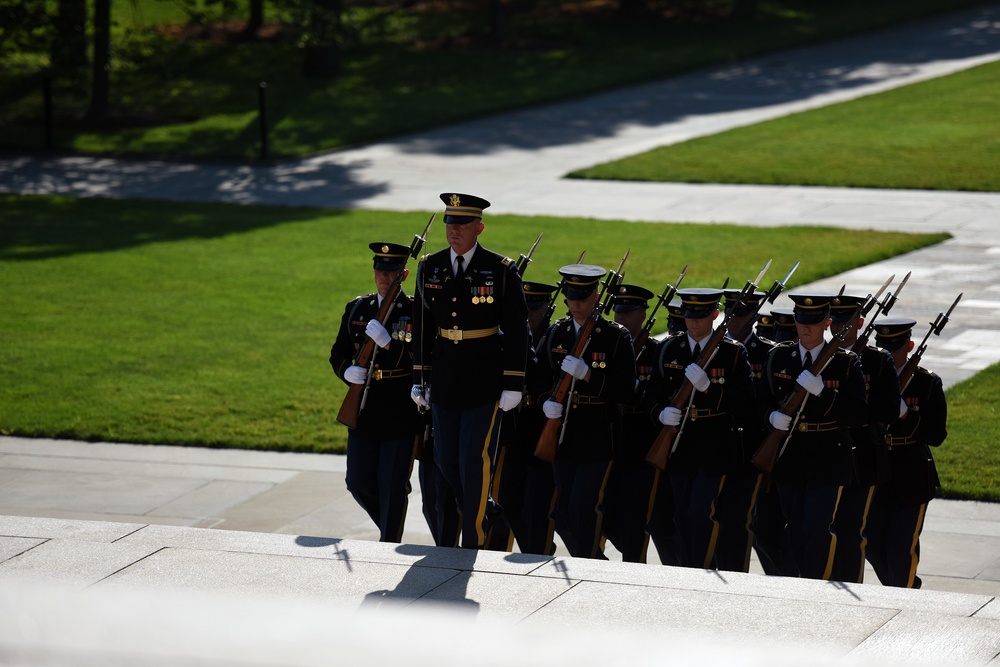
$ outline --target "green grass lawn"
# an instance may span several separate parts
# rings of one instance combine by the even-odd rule
[[[971,378],[952,387],[946,393],[948,408],[948,438],[933,454],[942,484],[942,495],[946,497],[997,502],[1000,497],[1000,436],[1000,364],[995,364]]]
[[[575,172],[573,176],[584,178],[655,181],[769,184],[991,191],[1000,190],[1000,63],[992,63],[959,73],[855,100],[657,149],[642,154]]]
[[[345,390],[328,366],[328,354],[347,300],[373,290],[369,242],[383,240],[406,243],[425,226],[428,214],[0,195],[0,284],[4,285],[4,317],[0,319],[0,431],[9,434],[113,441],[311,451],[343,451],[347,430],[334,420]],[[801,259],[792,287],[939,241],[947,235],[914,235],[819,228],[777,228],[635,223],[542,217],[490,216],[482,240],[485,246],[514,257],[528,249],[540,231],[545,234],[525,277],[555,283],[559,266],[573,262],[587,249],[587,261],[615,268],[627,247],[633,249],[625,269],[626,280],[659,292],[690,261],[685,286],[743,285],[772,257],[774,261],[766,286]],[[428,251],[446,246],[440,220],[430,233]],[[665,313],[654,331],[664,330]],[[841,248],[834,258],[827,247]]]
[[[267,81],[271,157],[296,156],[620,86],[718,63],[855,33],[976,3],[972,0],[844,0],[832,4],[794,0],[759,0],[755,20],[749,24],[724,20],[728,2],[690,3],[687,18],[670,17],[668,9],[686,4],[650,1],[651,10],[631,19],[617,14],[615,2],[577,3],[549,0],[508,4],[507,38],[500,47],[489,46],[483,6],[472,3],[416,3],[406,10],[347,4],[345,22],[351,36],[343,45],[343,71],[335,78],[309,78],[300,74],[302,55],[291,36],[251,44],[180,38],[162,30],[165,23],[180,21],[179,13],[161,0],[138,0],[134,3],[114,3],[116,20],[111,81],[113,120],[97,127],[78,120],[87,106],[87,75],[54,81],[55,147],[60,150],[185,157],[254,159],[258,154],[257,85]],[[17,53],[0,62],[0,149],[39,149],[43,146],[42,79],[48,61],[43,53]],[[281,17],[269,5],[268,18]]]

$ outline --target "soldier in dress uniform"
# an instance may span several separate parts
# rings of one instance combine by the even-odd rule
[[[621,553],[624,562],[645,563],[649,537],[647,531],[656,497],[659,471],[645,462],[645,457],[658,431],[640,409],[639,402],[652,369],[657,341],[649,336],[636,356],[636,383],[634,392],[622,406],[622,434],[609,480],[605,502],[606,510],[604,524],[604,533]],[[640,334],[647,316],[649,299],[656,299],[652,292],[640,286],[622,284],[612,298],[615,322],[625,327],[634,341]]]
[[[330,351],[330,363],[337,376],[347,384],[368,384],[367,397],[356,427],[348,431],[346,484],[349,491],[378,527],[382,542],[398,542],[402,539],[416,438],[420,430],[420,415],[408,399],[412,364],[412,301],[400,288],[384,325],[377,318],[383,299],[404,266],[409,250],[407,246],[391,243],[372,243],[375,293],[357,297],[346,305],[336,340]],[[376,348],[371,369],[356,365],[354,360],[369,338],[374,341]]]
[[[506,415],[514,417],[516,425],[508,446],[505,470],[500,487],[499,501],[511,526],[520,552],[552,556],[555,550],[554,541],[555,484],[551,464],[534,456],[534,450],[546,420],[528,393],[520,407]],[[533,386],[538,372],[537,348],[549,324],[548,312],[553,293],[559,288],[545,283],[523,281],[523,288],[528,309],[528,324],[531,335],[526,376],[528,386]]]
[[[830,304],[834,295],[829,294],[791,293],[799,342],[780,343],[768,354],[759,394],[763,415],[776,430],[790,431],[783,454],[779,455],[773,473],[798,574],[805,578],[830,579],[836,537],[831,528],[842,489],[852,478],[852,447],[849,429],[863,423],[866,412],[864,384],[858,356],[843,349],[837,350],[823,369],[815,375],[810,370],[829,344],[823,338],[830,324]],[[807,394],[797,421],[777,409],[784,397],[796,391],[801,386]]]
[[[755,419],[753,408],[755,395],[749,363],[743,345],[724,337],[709,360],[700,360],[704,367],[697,363],[703,348],[711,338],[722,290],[707,288],[677,290],[682,300],[687,331],[670,336],[662,341],[657,351],[655,363],[641,402],[642,407],[651,420],[662,425],[674,425],[680,429],[676,449],[670,457],[667,470],[675,502],[675,521],[680,539],[682,565],[708,569],[713,568],[719,528],[715,505],[726,483],[727,476],[738,469],[742,455],[741,430]],[[694,389],[686,412],[670,405],[671,397],[689,380]]]
[[[557,517],[561,524],[560,533],[571,556],[604,559],[602,532],[604,494],[612,464],[620,423],[620,405],[630,399],[635,387],[635,363],[630,334],[622,327],[598,314],[582,357],[573,356],[578,336],[591,318],[598,300],[598,284],[605,271],[601,266],[575,264],[562,267],[563,289],[570,315],[550,326],[538,348],[538,385],[533,392],[547,419],[563,419],[563,431],[553,467],[557,492]],[[564,404],[550,398],[564,371],[574,379]]]
[[[854,449],[854,479],[843,489],[833,526],[837,541],[831,578],[838,581],[863,583],[866,543],[866,522],[876,485],[885,482],[888,477],[888,459],[884,436],[888,426],[898,417],[900,396],[893,360],[890,353],[867,345],[860,353],[861,366],[866,389],[867,417],[864,424],[851,430]],[[831,304],[832,333],[836,335],[844,329],[854,313],[865,301],[864,297],[852,295],[839,295]],[[844,333],[843,346],[851,350],[857,341],[858,331],[864,324],[864,318],[859,318],[857,326]]]
[[[477,239],[485,227],[481,216],[490,203],[481,198],[457,193],[444,193],[446,232],[449,248],[422,257],[417,271],[417,289],[414,301],[414,361],[411,397],[420,407],[431,408],[434,432],[434,460],[457,499],[462,515],[461,547],[483,549],[488,532],[499,520],[500,507],[489,497],[501,419],[499,412],[513,409],[521,402],[528,346],[527,313],[521,282],[514,261],[480,246]]]
[[[742,447],[739,466],[727,479],[717,510],[720,525],[718,545],[716,551],[716,567],[720,570],[748,572],[754,536],[752,529],[754,510],[761,479],[759,471],[749,460],[761,442],[765,431],[757,418],[752,418],[749,422],[742,425]],[[729,336],[744,345],[754,380],[755,393],[767,354],[773,346],[773,342],[761,340],[753,330],[754,316],[762,300],[767,296],[764,292],[756,291],[743,297],[741,290],[725,290],[724,294]]]
[[[920,552],[919,539],[928,503],[935,495],[939,482],[935,465],[929,448],[939,446],[947,437],[947,407],[941,379],[933,373],[918,366],[902,390],[898,418],[893,421],[885,438],[888,448],[890,479],[876,488],[868,521],[869,544],[866,555],[881,583],[890,586],[919,588],[922,580],[916,575]],[[876,345],[891,352],[897,372],[902,371],[914,346],[911,334],[916,320],[899,318],[888,318],[876,322]]]

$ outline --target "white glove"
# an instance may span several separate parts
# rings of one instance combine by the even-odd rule
[[[578,380],[584,380],[589,370],[587,363],[576,357],[568,355],[563,360],[561,364],[562,370]]]
[[[803,370],[797,378],[797,383],[807,390],[811,394],[814,396],[819,396],[824,388],[824,383],[821,375],[813,375],[809,370]]]
[[[499,399],[499,407],[504,413],[514,408],[520,403],[522,396],[521,392],[510,390],[503,390]]]
[[[369,321],[366,327],[366,335],[373,340],[378,347],[385,348],[388,346],[391,340],[391,336],[381,323],[377,320],[374,319]]]
[[[907,414],[908,410],[905,400],[901,398],[900,400],[899,415],[900,420]]]
[[[422,389],[421,385],[413,385],[411,389],[410,397],[419,408],[425,409],[429,409],[429,389],[426,395]]]
[[[683,414],[681,410],[671,406],[668,406],[663,409],[659,415],[659,421],[664,425],[670,425],[675,426],[679,425]]]
[[[344,372],[344,378],[348,383],[360,385],[365,384],[368,373],[366,368],[355,365],[351,365]]]
[[[695,389],[700,392],[707,392],[711,383],[705,371],[698,364],[692,363],[685,368],[685,375]]]
[[[769,416],[769,422],[775,429],[783,431],[788,431],[791,425],[792,417],[779,411],[772,411]]]
[[[562,416],[563,408],[562,404],[552,400],[548,400],[543,403],[542,408],[543,412],[548,419],[557,419]]]

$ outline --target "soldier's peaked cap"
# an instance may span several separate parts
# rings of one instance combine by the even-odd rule
[[[648,308],[648,301],[656,296],[647,289],[636,285],[626,284],[621,284],[613,296],[613,310],[616,312],[627,312],[639,309],[644,309]]]
[[[402,268],[411,249],[407,246],[393,243],[381,242],[368,244],[374,254],[373,261],[374,270],[396,271]]]
[[[522,286],[526,302],[529,308],[546,306],[551,302],[552,295],[558,288],[554,285],[536,282],[523,281]]]
[[[445,224],[465,224],[482,219],[483,210],[490,206],[490,202],[478,196],[459,193],[441,193],[440,198],[446,206],[444,220]]]
[[[746,295],[743,305],[739,307],[742,291],[737,289],[728,289],[724,291],[725,305],[726,311],[736,309],[738,315],[747,314],[755,310],[757,306],[767,295],[767,294],[758,290]]]
[[[796,323],[813,324],[821,323],[829,317],[831,302],[835,295],[830,293],[795,293],[788,296],[794,303],[793,309]]]
[[[831,307],[830,316],[833,322],[838,323],[845,323],[849,321],[858,307],[864,303],[865,297],[844,294],[844,295],[834,296],[831,302]]]
[[[606,274],[605,269],[601,266],[581,264],[570,264],[562,267],[559,272],[563,278],[563,291],[567,299],[578,300],[587,298],[596,290],[601,278]]]
[[[723,293],[722,289],[708,288],[679,289],[676,293],[681,299],[684,317],[698,319],[711,316],[718,308]]]
[[[889,351],[893,351],[903,346],[910,340],[912,329],[916,324],[916,320],[905,318],[888,318],[875,322],[876,346]]]

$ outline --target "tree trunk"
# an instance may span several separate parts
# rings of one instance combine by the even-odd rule
[[[86,0],[59,0],[57,13],[54,19],[54,39],[51,47],[50,58],[53,70],[57,73],[68,73],[85,66],[88,62],[86,36],[87,11]]]
[[[255,35],[263,25],[264,21],[264,11],[263,0],[249,0],[249,19],[243,32],[247,35]]]
[[[106,118],[110,109],[109,99],[110,95],[109,70],[110,64],[110,34],[111,0],[94,0],[94,54],[92,66],[92,81],[90,106],[86,114],[88,120],[94,121]]]

